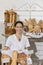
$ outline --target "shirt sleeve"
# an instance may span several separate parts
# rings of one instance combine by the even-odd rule
[[[30,47],[30,44],[28,38],[26,36],[26,47]]]
[[[12,43],[11,41],[11,37],[8,37],[8,38],[5,45],[6,46],[10,48]]]

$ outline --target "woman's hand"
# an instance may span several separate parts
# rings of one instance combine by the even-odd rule
[[[4,45],[3,50],[9,50],[10,48],[6,46],[5,47]]]
[[[23,53],[23,51],[22,50],[18,50],[18,53]]]

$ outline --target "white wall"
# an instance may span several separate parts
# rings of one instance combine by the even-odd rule
[[[5,31],[4,26],[5,28],[3,21],[0,21],[0,44],[3,44],[4,46],[5,42],[5,37],[3,36],[1,35],[4,34]]]
[[[28,7],[33,6],[34,3],[36,3],[36,5],[34,6],[34,9],[36,9],[35,7],[37,7],[37,9],[41,9],[39,7],[36,6],[37,4],[41,6],[43,8],[43,0],[0,0],[0,19],[2,21],[4,20],[4,12],[6,9],[10,9],[13,8],[14,10],[20,10],[20,9],[23,9],[23,10],[29,10],[30,8]],[[25,12],[26,17],[29,17],[29,16],[27,16],[27,13]],[[29,11],[28,11],[28,14],[29,14]],[[32,8],[31,8],[32,9]],[[18,11],[17,11],[18,12]],[[24,12],[23,12],[24,13]],[[38,14],[39,15],[39,14]],[[24,16],[23,17],[24,17]]]

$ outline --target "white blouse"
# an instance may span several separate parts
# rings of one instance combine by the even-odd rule
[[[21,41],[18,40],[15,34],[14,34],[10,36],[9,36],[6,42],[6,45],[4,45],[10,48],[10,50],[14,51],[12,50],[18,50],[16,51],[23,50],[24,50],[25,47],[30,47],[29,41],[27,37],[23,35],[22,34],[22,38]]]
[[[21,41],[18,40],[15,34],[14,34],[10,36],[9,36],[6,42],[6,45],[4,45],[10,48],[10,52],[7,52],[8,53],[10,54],[8,54],[11,58],[12,56],[12,51],[15,50],[25,52],[26,52],[27,55],[27,50],[25,51],[25,47],[30,47],[29,41],[27,37],[23,35],[22,34],[22,38]],[[32,62],[31,58],[27,58],[27,65],[30,64],[32,64]],[[6,53],[5,51],[5,55]]]

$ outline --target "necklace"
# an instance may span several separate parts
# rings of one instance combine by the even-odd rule
[[[17,35],[16,36],[19,41],[21,41],[21,37]]]
[[[19,40],[20,41],[21,41],[20,37]]]

